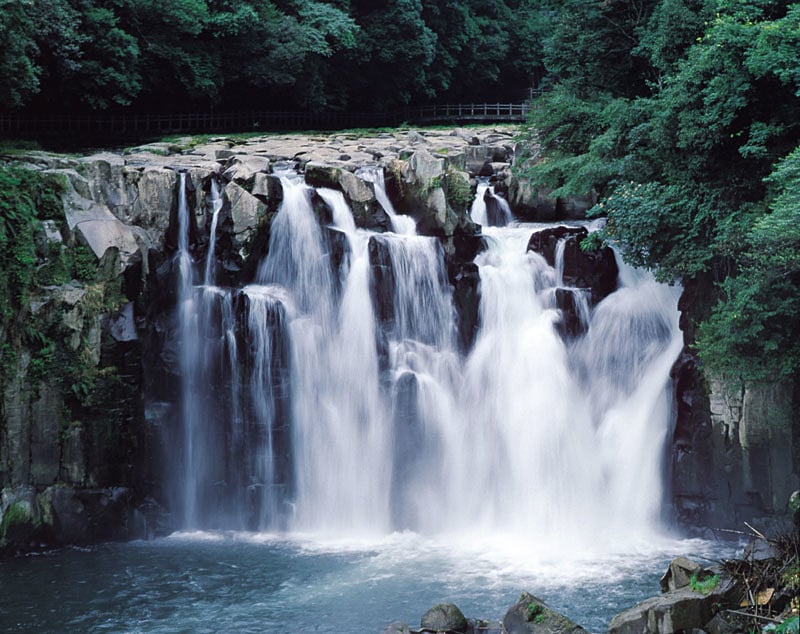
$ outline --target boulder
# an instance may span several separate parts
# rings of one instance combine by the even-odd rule
[[[124,224],[111,213],[108,208],[81,197],[71,191],[64,197],[64,208],[68,229],[92,250],[98,259],[104,255],[107,249],[114,247],[118,249],[122,261],[126,262],[139,251],[139,246],[135,235],[131,228]]]
[[[458,607],[451,603],[441,603],[431,608],[422,616],[420,628],[423,631],[441,633],[462,633],[466,632],[468,624],[464,615]]]
[[[342,191],[351,209],[357,227],[377,231],[388,231],[391,227],[390,219],[382,207],[378,202],[372,184],[365,181],[348,171],[342,171],[340,176],[338,189]]]
[[[305,165],[305,178],[307,183],[315,187],[325,187],[335,189],[342,192],[353,214],[356,226],[377,231],[386,231],[390,229],[390,220],[377,200],[372,184],[365,181],[346,170],[338,167],[311,161]]]
[[[572,220],[581,220],[586,218],[586,212],[594,206],[597,202],[597,195],[593,193],[586,195],[576,195],[564,197],[559,197],[556,202],[556,214],[558,218]]]
[[[250,243],[255,236],[262,221],[266,220],[267,208],[265,204],[237,183],[231,182],[225,186],[225,195],[230,202],[230,215],[233,225],[233,247],[242,259],[248,259]]]
[[[678,557],[671,562],[666,572],[660,581],[660,585],[662,593],[674,591],[690,585],[692,576],[698,574],[703,570],[701,565],[685,557]]]
[[[555,266],[557,245],[561,240],[565,241],[563,255],[563,285],[570,287],[591,289],[592,304],[596,304],[617,289],[618,266],[613,250],[608,247],[602,247],[583,250],[580,243],[588,234],[586,227],[571,227],[561,226],[547,229],[534,233],[529,241],[528,250],[540,253],[551,266]]]
[[[515,216],[522,219],[541,222],[551,222],[557,218],[557,200],[549,196],[548,190],[533,187],[529,179],[517,176],[512,170],[511,175],[507,180],[508,184],[508,201]]]
[[[560,226],[550,227],[534,232],[529,239],[527,250],[536,252],[543,256],[550,266],[555,266],[555,260],[556,248],[559,241],[563,239],[574,238],[578,243],[588,236],[588,230],[584,227],[576,227],[561,225]]]
[[[704,628],[712,619],[719,605],[724,605],[737,597],[739,592],[737,585],[729,579],[721,579],[715,587],[710,587],[706,593],[693,590],[690,585],[646,600],[614,617],[609,626],[608,634],[670,634]]]
[[[126,171],[126,178],[135,190],[135,196],[125,214],[120,214],[121,210],[117,210],[117,215],[127,224],[134,224],[147,230],[155,244],[163,244],[164,236],[166,232],[169,220],[169,214],[165,212],[171,209],[177,202],[177,190],[178,174],[173,170],[164,169],[160,167],[146,167],[143,171],[131,170]]]
[[[58,223],[53,220],[42,220],[34,236],[37,256],[42,259],[47,259],[54,253],[59,251],[64,242]]]
[[[556,305],[561,312],[561,319],[557,322],[556,326],[563,339],[575,338],[585,334],[587,325],[582,318],[579,303],[583,299],[579,296],[587,291],[585,289],[557,288],[555,292]]]
[[[229,159],[226,169],[222,174],[222,178],[228,182],[235,182],[246,189],[252,189],[254,184],[256,174],[261,173],[267,173],[269,170],[269,160],[265,157],[249,155],[241,155]]]
[[[29,486],[19,486],[17,487],[3,489],[0,498],[0,552],[23,552],[40,538],[42,526],[42,519],[40,510],[33,487]]]
[[[509,609],[503,619],[503,625],[507,634],[578,634],[586,631],[566,617],[552,610],[543,601],[526,592],[521,595],[518,602]]]
[[[381,634],[411,634],[411,630],[409,625],[407,623],[399,621],[394,621],[385,627],[381,632]]]
[[[374,236],[369,239],[368,250],[371,273],[371,291],[377,319],[386,331],[392,330],[394,323],[394,300],[395,284],[394,271],[390,251],[382,238]]]
[[[430,152],[425,149],[417,149],[410,157],[408,162],[415,181],[421,190],[432,189],[434,183],[441,180],[445,172],[445,159],[440,157],[433,156]]]
[[[108,540],[131,539],[146,536],[144,517],[141,513],[135,512],[131,490],[123,487],[116,487],[100,489],[84,489],[58,484],[48,487],[39,497],[40,504],[46,509],[49,520],[52,524],[60,543],[86,545]]]
[[[272,209],[277,209],[283,198],[283,189],[279,177],[273,174],[256,173],[254,179],[251,193],[258,198]]]

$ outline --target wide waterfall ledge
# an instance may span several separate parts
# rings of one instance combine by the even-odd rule
[[[268,247],[253,284],[239,290],[214,286],[211,248],[205,262],[194,261],[190,252],[184,176],[179,197],[179,279],[177,319],[181,345],[180,433],[168,487],[185,530],[243,530],[276,534],[314,535],[321,540],[376,538],[407,531],[460,544],[496,542],[493,552],[512,542],[516,555],[529,548],[532,558],[651,549],[667,532],[664,455],[673,415],[670,370],[682,347],[677,306],[679,288],[657,283],[648,273],[631,269],[614,253],[610,287],[600,294],[588,285],[576,257],[574,228],[516,223],[505,201],[481,181],[470,214],[483,226],[484,249],[474,260],[480,280],[479,325],[471,348],[459,348],[459,320],[441,243],[435,238],[417,235],[412,218],[397,215],[387,198],[381,170],[367,169],[358,174],[372,186],[394,229],[385,234],[357,228],[346,200],[339,191],[312,188],[295,177],[282,176],[283,200],[272,223]],[[553,230],[550,252],[531,248],[532,237]],[[216,231],[220,193],[212,190],[211,228]],[[329,225],[315,212],[315,197],[329,209]]]

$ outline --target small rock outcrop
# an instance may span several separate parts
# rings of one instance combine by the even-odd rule
[[[543,601],[526,592],[521,595],[518,602],[510,608],[503,619],[503,625],[507,634],[578,634],[587,631],[564,616],[552,610]]]
[[[644,601],[614,617],[609,626],[609,634],[670,634],[693,631],[709,631],[707,627],[722,606],[738,606],[741,590],[733,579],[718,569],[707,569],[685,557],[679,557],[672,562],[661,580],[662,594]]]
[[[451,603],[441,603],[431,608],[421,617],[420,632],[445,633],[465,633],[468,625],[466,617],[457,606]]]
[[[533,233],[528,245],[528,250],[541,254],[551,266],[556,266],[556,254],[560,242],[563,250],[563,282],[565,286],[573,288],[585,288],[591,290],[591,303],[596,304],[617,289],[618,266],[612,249],[605,246],[591,248],[584,250],[581,246],[582,241],[588,236],[588,230],[584,227],[561,226],[547,229]]]
[[[510,607],[502,621],[471,618],[466,618],[460,609],[452,603],[442,603],[431,608],[422,616],[420,628],[416,629],[401,621],[395,621],[385,627],[380,634],[560,634],[580,634],[586,631],[566,617],[550,609],[546,604],[525,591],[516,604]]]

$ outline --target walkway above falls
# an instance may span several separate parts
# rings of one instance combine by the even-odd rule
[[[334,130],[361,127],[392,127],[404,124],[520,123],[525,121],[531,106],[530,102],[518,103],[448,104],[406,108],[385,112],[325,112],[279,111],[215,112],[141,114],[33,115],[22,113],[0,115],[0,138],[14,138],[104,140],[130,140],[170,134],[187,134],[231,132],[304,130]]]

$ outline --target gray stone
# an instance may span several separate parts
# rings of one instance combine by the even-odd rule
[[[269,161],[266,157],[247,155],[240,155],[229,160],[228,165],[222,175],[223,179],[227,181],[233,181],[248,189],[252,189],[256,173],[267,173],[269,170]]]
[[[394,621],[385,627],[381,632],[381,634],[411,634],[411,630],[409,625],[404,622],[398,621]]]
[[[343,171],[342,168],[314,161],[310,161],[305,164],[304,172],[306,182],[310,185],[316,187],[326,187],[340,190],[340,179]]]
[[[28,485],[23,485],[2,489],[0,496],[0,548],[22,546],[30,539],[41,519],[34,488]]]
[[[422,144],[429,144],[429,141],[421,134],[415,131],[409,131],[406,136],[407,141],[413,145]]]
[[[715,589],[706,594],[696,592],[688,586],[644,601],[614,617],[609,626],[609,634],[671,634],[697,628],[703,628],[713,617],[716,605],[728,603],[737,593],[736,586],[729,580],[721,580]]]
[[[247,256],[247,246],[256,233],[258,227],[262,220],[266,218],[267,208],[265,204],[234,181],[225,186],[225,193],[231,204],[231,217],[233,221],[233,228],[237,251],[244,260]]]
[[[22,349],[15,355],[14,364],[7,376],[3,393],[5,423],[3,430],[4,438],[0,445],[0,485],[27,483],[30,477],[30,452],[29,413],[31,394],[31,388],[27,380],[31,357],[29,350]]]
[[[503,620],[503,625],[507,634],[578,634],[586,631],[566,617],[552,610],[543,601],[526,592],[521,595],[519,601],[508,610]]]
[[[273,174],[255,173],[253,184],[251,191],[252,194],[268,204],[277,203],[283,198],[282,188],[279,177]]]
[[[95,254],[99,260],[109,248],[116,247],[124,261],[128,259],[139,250],[137,241],[133,232],[110,212],[107,207],[81,197],[74,193],[70,193],[65,196],[64,203],[65,214],[69,230],[79,236],[82,240]]]
[[[422,616],[420,629],[424,631],[435,632],[465,632],[468,624],[466,618],[458,607],[451,603],[441,603],[431,608]]]
[[[63,239],[59,227],[59,223],[53,220],[43,220],[36,232],[35,237],[36,252],[40,258],[45,259],[49,257],[52,251],[63,245]]]
[[[697,575],[702,569],[701,565],[685,557],[676,557],[670,564],[666,572],[660,581],[661,592],[670,592],[688,586],[693,575]]]
[[[409,167],[416,181],[421,189],[430,189],[431,183],[440,178],[444,175],[445,167],[445,159],[436,157],[426,150],[421,149],[414,152],[409,159]]]
[[[138,340],[138,335],[134,317],[134,304],[131,302],[127,302],[111,317],[109,325],[109,332],[116,342],[128,342]]]
[[[31,437],[30,444],[31,456],[30,479],[31,483],[37,486],[48,486],[57,480],[59,473],[61,431],[61,418],[60,413],[63,409],[63,401],[60,391],[45,381],[41,381],[36,391],[37,397],[31,404],[30,421],[30,431]]]
[[[508,182],[508,202],[515,216],[526,219],[541,222],[548,222],[556,219],[557,200],[549,196],[549,191],[534,188],[529,179],[522,178],[512,172]]]

